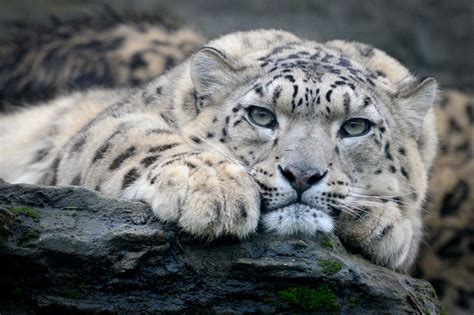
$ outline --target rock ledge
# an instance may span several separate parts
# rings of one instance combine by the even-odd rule
[[[164,312],[259,313],[340,313],[344,314],[403,313],[440,314],[440,307],[433,289],[428,282],[408,277],[371,264],[362,258],[347,253],[336,237],[323,235],[314,238],[292,237],[258,234],[244,241],[225,239],[209,243],[204,243],[177,232],[174,227],[161,224],[152,217],[151,211],[145,204],[106,198],[86,189],[74,187],[46,187],[26,185],[11,185],[0,181],[0,262],[0,313],[16,312],[57,314],[66,313],[159,313]]]

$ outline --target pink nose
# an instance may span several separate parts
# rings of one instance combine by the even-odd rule
[[[282,174],[290,184],[296,191],[297,193],[301,193],[307,190],[312,186],[317,183],[325,176],[327,172],[322,173],[321,171],[315,168],[311,168],[302,170],[297,167],[293,165],[289,165],[283,168],[280,165],[279,168]]]

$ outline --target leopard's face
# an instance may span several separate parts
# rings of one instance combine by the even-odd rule
[[[220,91],[215,89],[215,94],[198,93],[198,103],[209,122],[201,132],[225,147],[230,157],[240,162],[250,173],[259,187],[261,196],[261,221],[266,229],[281,234],[314,234],[317,230],[330,231],[334,225],[344,241],[364,246],[378,239],[390,245],[393,255],[383,255],[381,263],[394,267],[403,265],[418,242],[421,229],[420,206],[426,192],[426,169],[417,142],[413,134],[415,129],[397,109],[402,102],[385,90],[377,88],[375,81],[379,79],[375,72],[335,52],[296,46],[272,55],[263,53],[247,62],[243,67],[249,74],[239,81],[234,77],[223,76],[218,84],[233,84],[232,91],[217,101]],[[370,255],[377,255],[368,245],[364,251]],[[215,104],[206,108],[206,102]]]
[[[355,216],[371,215],[371,209],[378,201],[374,196],[387,196],[383,204],[391,204],[390,195],[398,197],[404,186],[400,181],[400,168],[395,160],[397,149],[390,148],[391,137],[389,133],[387,119],[377,107],[378,99],[367,91],[352,89],[350,83],[333,74],[326,74],[323,82],[305,81],[303,74],[295,70],[287,73],[288,77],[273,80],[273,76],[266,76],[233,102],[237,106],[231,109],[227,127],[225,144],[234,157],[250,167],[252,175],[260,188],[262,200],[262,221],[267,228],[284,234],[298,232],[314,233],[321,228],[320,217],[311,209],[319,209],[336,218],[342,212]],[[334,82],[348,82],[334,87]],[[391,165],[399,170],[392,171]]]

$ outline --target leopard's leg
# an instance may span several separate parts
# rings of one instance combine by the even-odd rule
[[[49,184],[70,185],[79,185],[98,190],[105,194],[117,197],[142,200],[150,204],[155,214],[164,221],[175,222],[186,231],[194,235],[206,238],[213,238],[223,235],[234,235],[244,237],[256,229],[260,213],[260,200],[257,187],[245,168],[222,155],[188,139],[173,130],[165,121],[149,115],[137,113],[126,118],[105,117],[100,123],[93,123],[74,137],[52,164],[48,177]]]

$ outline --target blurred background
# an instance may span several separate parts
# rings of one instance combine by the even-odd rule
[[[210,38],[233,31],[260,28],[277,28],[293,32],[303,37],[321,41],[337,38],[355,40],[370,43],[375,47],[383,49],[422,76],[427,75],[436,77],[444,88],[455,88],[463,90],[473,90],[474,83],[474,0],[405,0],[389,1],[371,0],[367,1],[321,0],[198,0],[191,1],[181,0],[111,0],[103,1],[81,0],[1,0],[0,5],[0,27],[16,20],[39,21],[53,15],[64,17],[91,13],[101,10],[103,4],[109,5],[121,14],[142,13],[160,15],[192,26]]]

